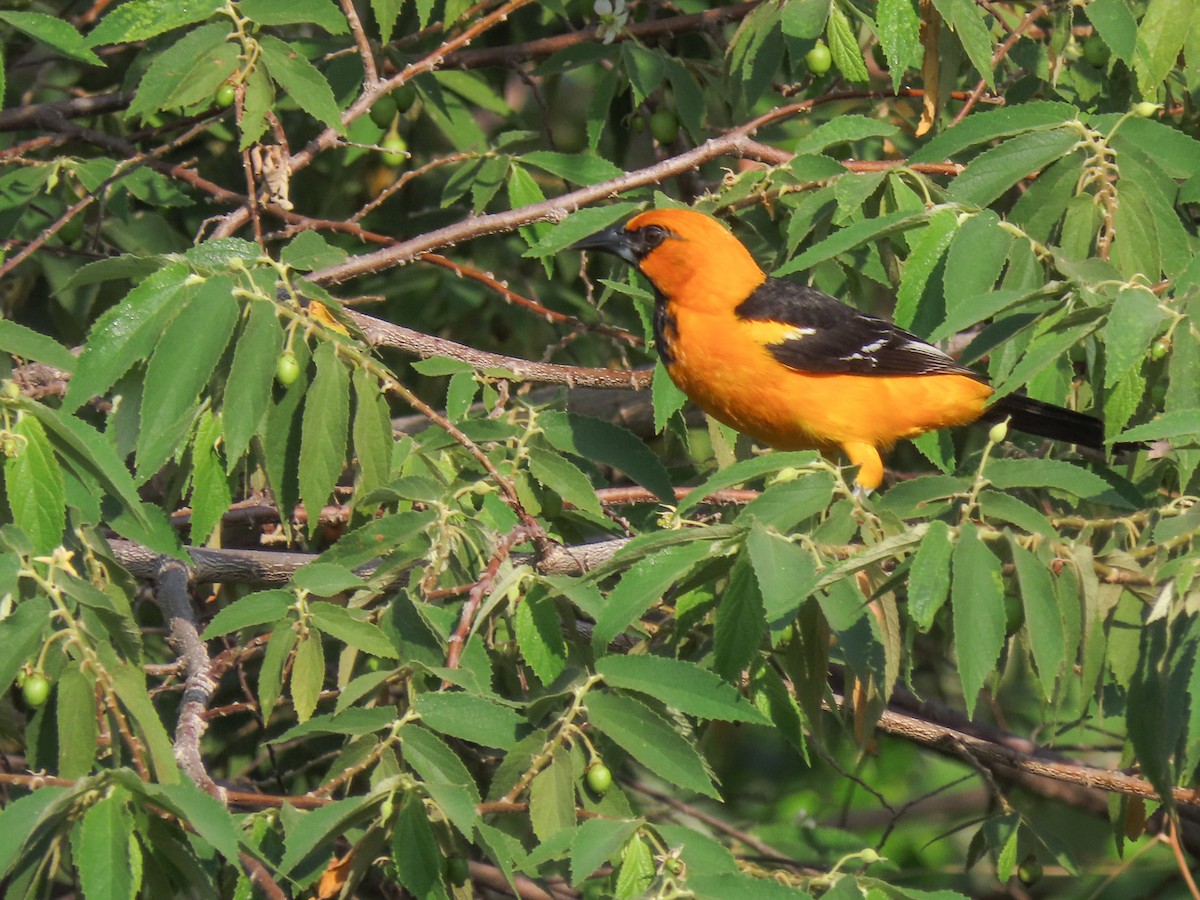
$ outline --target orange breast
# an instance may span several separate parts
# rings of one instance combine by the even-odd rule
[[[781,449],[831,449],[848,444],[867,443],[881,449],[933,429],[969,423],[979,417],[992,390],[987,385],[962,375],[888,376],[807,374],[785,367],[773,358],[764,341],[778,337],[778,326],[692,310],[671,303],[674,331],[668,334],[672,362],[667,368],[672,378],[701,408],[721,421],[766,444]]]

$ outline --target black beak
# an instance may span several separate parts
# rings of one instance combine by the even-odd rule
[[[629,233],[620,227],[613,226],[581,240],[572,245],[570,249],[583,250],[596,250],[614,254],[632,265],[636,265],[638,261],[638,256],[631,242]]]

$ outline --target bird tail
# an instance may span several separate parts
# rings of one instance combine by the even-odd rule
[[[995,402],[982,417],[985,421],[997,422],[1009,417],[1011,427],[1023,432],[1037,436],[1088,447],[1104,451],[1105,443],[1103,422],[1096,417],[1033,399],[1022,395],[1010,394]]]

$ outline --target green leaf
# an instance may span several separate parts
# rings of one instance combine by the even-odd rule
[[[1137,23],[1125,0],[1091,0],[1085,8],[1085,12],[1095,29],[1115,56],[1128,66],[1132,68],[1137,39]]]
[[[320,268],[337,265],[345,261],[347,253],[340,248],[332,245],[316,230],[302,231],[280,251],[280,261],[289,267],[301,271],[310,271]],[[318,0],[325,4],[328,0]]]
[[[1150,441],[1168,439],[1175,439],[1200,435],[1200,410],[1189,409],[1163,413],[1150,422],[1135,426],[1121,433],[1118,437],[1123,441]]]
[[[586,474],[564,457],[532,446],[529,450],[529,469],[534,478],[545,487],[560,496],[562,500],[597,516],[603,516],[603,509],[592,485]]]
[[[558,450],[576,455],[594,462],[614,467],[655,494],[665,503],[674,503],[674,491],[668,474],[658,457],[630,432],[607,421],[570,413],[546,412],[538,420],[548,441]]]
[[[839,116],[827,122],[822,123],[798,141],[792,150],[798,158],[806,154],[818,154],[831,147],[845,143],[893,137],[898,133],[898,128],[893,124],[853,113]]]
[[[1046,167],[1074,149],[1078,135],[1068,127],[1045,131],[1034,131],[1011,138],[973,159],[951,185],[949,191],[950,195],[963,203],[986,207],[1007,190],[1027,176]]]
[[[575,785],[570,755],[560,747],[554,752],[551,763],[535,776],[529,788],[529,814],[534,833],[540,840],[545,841],[560,832],[575,828],[576,822]]]
[[[109,668],[108,672],[114,692],[134,723],[134,731],[140,738],[149,751],[152,768],[158,782],[164,785],[178,784],[180,777],[180,772],[174,756],[172,743],[149,696],[144,673],[139,666],[123,663],[115,669]]]
[[[275,313],[275,305],[269,302],[250,302],[244,326],[236,342],[228,379],[225,386],[222,419],[225,431],[224,442],[227,464],[231,470],[238,464],[249,445],[250,440],[259,430],[270,401],[276,363],[283,346],[283,330]]]
[[[921,68],[924,54],[920,38],[921,19],[914,0],[880,0],[876,12],[877,34],[887,60],[894,90],[898,90],[905,77],[906,70]]]
[[[148,40],[175,28],[205,20],[223,6],[221,0],[133,0],[118,6],[106,15],[87,37],[86,42],[89,47],[94,47]]]
[[[596,621],[591,644],[598,655],[603,654],[609,642],[661,598],[670,587],[685,576],[695,564],[708,557],[713,547],[709,541],[694,541],[682,545],[665,548],[636,562],[626,571],[610,594]]]
[[[512,710],[479,696],[462,692],[422,693],[413,705],[423,722],[433,730],[489,747],[509,749],[516,743],[523,719]]]
[[[656,433],[662,433],[672,416],[686,405],[688,400],[687,396],[671,379],[661,359],[656,359],[651,389],[652,402],[654,413],[654,424]]]
[[[308,517],[309,533],[314,534],[319,526],[319,517],[345,465],[349,411],[349,373],[338,357],[334,343],[322,342],[314,352],[316,375],[305,399],[301,437],[299,474],[300,494]]]
[[[246,628],[276,622],[282,619],[295,601],[294,595],[289,591],[276,589],[255,592],[237,600],[217,613],[205,629],[202,636],[205,641]]]
[[[329,126],[342,135],[346,133],[338,106],[328,81],[308,60],[298,48],[271,35],[264,34],[259,37],[263,57],[272,78],[305,112]]]
[[[958,37],[972,64],[983,78],[988,88],[994,90],[995,86],[992,61],[993,41],[988,29],[983,20],[985,12],[970,0],[934,0],[934,4],[950,27]]]
[[[319,632],[310,631],[307,635],[301,637],[297,645],[292,668],[290,684],[291,694],[298,721],[302,724],[310,718],[316,707],[325,676],[325,658]]]
[[[217,22],[191,30],[169,49],[157,55],[139,82],[135,95],[127,110],[127,116],[145,118],[159,110],[176,107],[171,98],[177,90],[188,87],[199,72],[203,72],[206,62],[221,52],[230,33],[230,24]]]
[[[757,653],[766,631],[766,620],[763,607],[763,599],[748,555],[741,555],[734,565],[716,612],[713,639],[713,663],[715,671],[730,682],[740,681],[743,670],[747,668]]]
[[[87,775],[91,770],[96,758],[98,735],[96,704],[96,684],[94,678],[77,665],[72,665],[63,672],[57,683],[57,703],[56,712],[59,735],[70,735],[70,740],[59,741],[59,777],[74,779]]]
[[[344,565],[326,561],[324,557],[319,560],[306,564],[295,572],[292,581],[296,587],[321,597],[333,597],[343,592],[356,590],[368,586],[368,582],[357,575]]]
[[[82,36],[62,17],[33,12],[0,11],[0,20],[38,41],[47,45],[68,57],[94,66],[105,66],[104,62],[90,49]]]
[[[923,209],[919,212],[896,212],[875,218],[865,219],[835,232],[776,269],[772,274],[777,277],[785,276],[814,266],[819,263],[893,233],[914,227],[927,220],[927,215]]]
[[[1085,498],[1098,496],[1109,489],[1108,483],[1098,475],[1084,468],[1065,461],[1046,459],[990,459],[984,473],[993,486],[1001,490],[1010,490],[1016,488],[1047,488],[1061,490],[1076,496]]]
[[[90,330],[63,402],[63,412],[71,412],[94,397],[103,395],[127,371],[136,363],[150,356],[158,341],[179,309],[178,298],[188,274],[187,268],[179,264],[172,264],[144,280],[119,303],[100,316]]]
[[[612,655],[596,660],[596,671],[609,685],[646,694],[679,711],[701,718],[765,724],[766,720],[758,710],[747,702],[732,685],[715,674],[691,662],[656,656],[626,656]]]
[[[1144,190],[1134,181],[1123,179],[1119,185],[1119,200],[1114,216],[1115,236],[1112,247],[1112,256],[1122,274],[1131,280],[1140,275],[1152,282],[1157,281],[1162,271],[1161,242],[1154,212]]]
[[[333,603],[314,603],[309,606],[313,624],[322,632],[333,637],[349,646],[378,657],[393,659],[398,655],[395,648],[379,626],[355,615],[350,609]]]
[[[799,612],[801,604],[811,596],[817,581],[816,563],[810,551],[754,522],[747,538],[746,546],[762,596],[765,617],[774,632],[791,623]]]
[[[640,826],[640,820],[593,818],[585,821],[578,827],[572,839],[570,860],[572,885],[579,886],[617,852]]]
[[[391,478],[391,468],[394,439],[389,409],[377,379],[363,367],[355,370],[352,377],[355,399],[355,407],[352,431],[354,453],[359,465],[359,476],[356,488],[359,497],[387,484]]]
[[[1038,674],[1045,696],[1052,697],[1056,681],[1066,658],[1065,635],[1052,576],[1043,561],[1022,547],[1010,537],[1010,547],[1018,578],[1025,617],[1026,629]]]
[[[297,634],[290,619],[282,619],[275,625],[268,640],[260,668],[257,688],[261,718],[265,722],[269,722],[273,710],[282,690],[284,666],[297,640]]]
[[[1190,28],[1194,7],[1193,0],[1158,0],[1149,4],[1139,26],[1133,67],[1137,76],[1138,84],[1143,94],[1153,96],[1159,84],[1164,81],[1174,65]]]
[[[834,4],[830,9],[826,30],[826,34],[834,64],[845,78],[852,82],[865,83],[870,79],[860,47],[846,15],[838,4]]]
[[[142,429],[138,438],[136,455],[139,474],[146,478],[156,472],[177,449],[190,424],[194,407],[202,390],[214,372],[238,320],[239,308],[233,296],[234,283],[230,277],[219,276],[208,279],[186,298],[183,306],[157,342],[147,369],[140,416]]]
[[[134,820],[127,808],[125,791],[117,790],[102,799],[87,810],[81,821],[77,838],[72,841],[74,862],[78,868],[81,886],[87,896],[132,900],[138,894],[141,868],[139,841],[131,839],[134,833]]]
[[[241,13],[252,21],[261,25],[274,26],[308,23],[316,24],[332,35],[346,34],[349,29],[345,17],[332,0],[291,0],[283,5],[275,0],[240,0],[238,7]]]
[[[389,43],[397,20],[405,0],[371,0],[371,6],[376,22],[379,27],[381,41],[385,44]]]
[[[419,900],[428,900],[447,897],[442,878],[443,858],[436,841],[423,802],[415,792],[407,796],[393,826],[392,841],[392,858],[396,867],[397,877],[406,890]]]
[[[61,543],[66,525],[66,496],[62,470],[41,424],[36,418],[22,416],[11,431],[17,438],[17,454],[4,460],[4,479],[7,498],[14,523],[24,531],[38,554],[47,554]]]
[[[947,130],[923,146],[910,157],[910,163],[923,163],[943,161],[972,146],[1023,133],[1052,129],[1077,119],[1078,111],[1071,104],[1049,101],[1033,101],[987,111],[974,113],[959,124]]]
[[[613,895],[616,900],[631,900],[645,896],[653,882],[656,870],[652,853],[648,842],[635,834],[626,844],[616,876],[616,882]]]
[[[1147,351],[1167,316],[1153,293],[1142,287],[1132,287],[1122,289],[1112,307],[1104,330],[1106,359],[1104,387],[1110,388],[1133,367],[1145,359]]]
[[[957,215],[952,210],[943,210],[933,214],[927,226],[916,234],[908,236],[913,249],[905,263],[894,314],[895,323],[903,328],[911,328],[918,311],[918,305],[925,292],[928,281],[953,241],[958,225]]]
[[[31,361],[40,362],[69,373],[75,370],[76,360],[69,350],[53,339],[11,320],[3,319],[0,323],[0,351]]]
[[[921,631],[927,632],[932,625],[935,615],[947,599],[950,583],[950,566],[953,544],[949,526],[939,519],[930,522],[912,562],[908,582],[908,610],[911,618]]]
[[[592,691],[585,697],[589,722],[625,750],[636,760],[654,774],[683,788],[715,799],[719,796],[702,759],[693,745],[680,736],[666,719],[639,701],[610,692]]]
[[[568,154],[551,151],[535,151],[519,157],[520,162],[546,171],[572,183],[583,186],[594,184],[620,177],[624,172],[620,167],[601,157],[583,153]]]
[[[952,555],[953,577],[951,589],[951,602],[954,615],[954,635],[959,674],[962,681],[968,716],[973,715],[980,691],[988,677],[994,673],[1005,636],[1004,593],[1000,562],[980,539],[976,527],[969,522],[960,527],[959,538]]]
[[[355,821],[367,817],[381,801],[380,796],[368,794],[335,801],[325,806],[299,814],[294,820],[286,835],[286,849],[277,866],[277,871],[286,874],[291,872],[311,853],[322,845],[331,844],[345,833]]]
[[[562,624],[553,600],[541,588],[527,592],[518,606],[513,618],[517,641],[522,656],[539,679],[545,685],[552,684],[565,668],[567,652],[562,633]]]
[[[206,409],[201,416],[192,450],[193,466],[193,486],[191,500],[190,540],[194,544],[206,543],[214,528],[218,527],[223,515],[229,510],[233,498],[225,467],[218,447],[222,440],[222,420]]]
[[[600,207],[589,207],[574,212],[557,225],[525,253],[525,257],[540,258],[557,253],[574,243],[611,225],[641,207],[640,203],[622,202]]]

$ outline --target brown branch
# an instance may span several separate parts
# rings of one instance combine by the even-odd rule
[[[491,592],[495,585],[495,579],[500,567],[509,557],[514,547],[531,539],[531,535],[526,527],[517,527],[500,539],[492,555],[485,570],[471,588],[460,614],[460,619],[454,633],[449,637],[446,667],[451,670],[459,668],[462,651],[470,633],[474,618],[485,596]],[[451,682],[443,681],[442,689],[449,687]]]
[[[993,72],[1008,54],[1027,29],[1039,18],[1050,10],[1054,4],[1051,0],[1046,0],[1031,10],[997,49],[993,55],[991,62]],[[967,100],[952,121],[950,127],[957,125],[967,116],[983,95],[986,88],[986,80],[982,78],[975,86]]]
[[[366,88],[372,87],[378,80],[378,75],[372,51],[356,9],[352,0],[340,0],[340,5],[347,20],[357,48],[364,67],[364,79]]]

